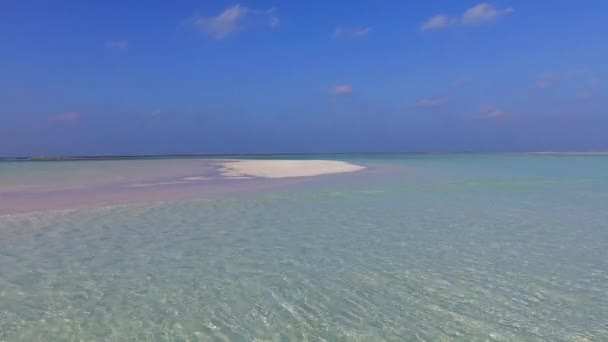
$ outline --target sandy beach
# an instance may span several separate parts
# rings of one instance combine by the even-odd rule
[[[296,182],[312,181],[313,176],[352,172],[364,169],[364,167],[339,161],[323,160],[265,160],[167,159],[160,160],[82,161],[31,162],[4,164],[3,175],[0,179],[0,215],[39,211],[68,209],[201,198],[208,198],[281,187]]]
[[[306,177],[323,175],[328,174],[343,173],[359,171],[366,167],[341,161],[327,160],[239,160],[220,163],[222,175],[226,177],[240,177],[245,176],[267,178],[277,178]]]

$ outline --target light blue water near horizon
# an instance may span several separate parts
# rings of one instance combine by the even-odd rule
[[[320,178],[310,182],[220,198],[1,216],[0,226],[0,341],[120,341],[127,340],[160,341],[384,341],[608,341],[608,156],[564,154],[507,154],[503,155],[425,155],[331,156],[383,170]]]

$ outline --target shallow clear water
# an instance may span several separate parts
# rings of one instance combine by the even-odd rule
[[[0,341],[126,341],[303,341],[601,341],[608,340],[608,157],[567,155],[472,155],[438,156],[393,155],[345,157],[350,161],[365,163],[382,171],[323,178],[309,183],[209,200],[198,200],[0,217]]]

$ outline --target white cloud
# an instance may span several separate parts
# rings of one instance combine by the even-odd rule
[[[333,34],[333,38],[362,38],[368,36],[371,31],[371,27],[337,27]]]
[[[481,3],[468,9],[461,15],[450,15],[438,14],[430,18],[421,25],[421,31],[428,31],[441,29],[454,26],[469,26],[485,24],[493,22],[503,16],[513,13],[514,9],[510,7],[500,9],[486,3]]]
[[[106,47],[116,49],[124,49],[128,48],[129,44],[130,43],[126,40],[115,40],[111,41],[107,41],[105,44]]]
[[[194,27],[198,29],[202,33],[216,40],[221,40],[248,27],[258,26],[260,20],[265,21],[267,26],[274,28],[278,26],[280,21],[275,8],[264,10],[251,9],[237,4],[226,9],[222,12],[215,16],[207,17],[203,17],[196,15],[189,20]]]
[[[345,84],[341,85],[336,85],[331,88],[330,91],[331,94],[339,96],[340,95],[348,95],[352,93],[353,91],[352,86],[350,85]]]
[[[445,28],[449,26],[454,22],[453,18],[449,18],[451,17],[444,15],[440,14],[434,16],[429,19],[421,26],[421,30],[423,31],[434,30]]]
[[[510,7],[502,9],[495,8],[495,7],[486,3],[481,3],[466,10],[462,16],[461,20],[462,24],[467,25],[475,25],[493,22],[500,17],[513,13],[514,9]]]
[[[200,18],[195,21],[195,25],[203,32],[209,35],[215,39],[220,40],[236,32],[240,29],[239,23],[247,14],[247,9],[237,4],[234,6],[227,9],[215,17]]]
[[[431,97],[429,98],[424,98],[420,99],[416,102],[416,106],[419,107],[435,107],[443,105],[447,103],[449,98],[445,97]]]

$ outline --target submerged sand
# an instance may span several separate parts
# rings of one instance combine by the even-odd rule
[[[364,169],[365,167],[341,161],[325,160],[238,160],[219,163],[221,174],[226,177],[241,177],[245,176],[267,178],[277,178],[306,177],[340,173],[354,172]]]
[[[157,160],[87,161],[27,162],[0,165],[0,206],[0,215],[38,211],[72,209],[78,208],[178,200],[198,198],[213,198],[227,195],[275,188],[303,182],[312,181],[313,176],[358,171],[365,167],[338,161],[308,160],[230,160],[208,159],[161,159]]]

